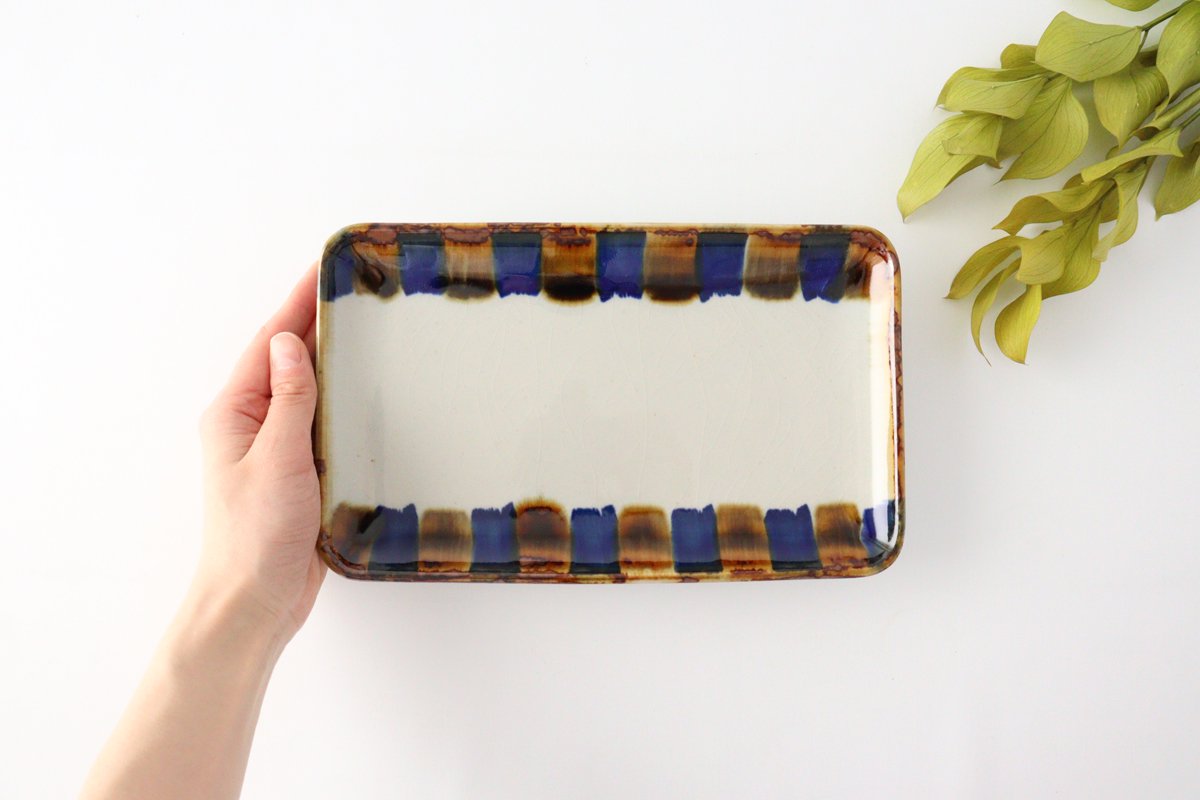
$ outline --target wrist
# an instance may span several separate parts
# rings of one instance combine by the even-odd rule
[[[184,662],[198,661],[210,668],[222,668],[232,665],[254,671],[261,668],[269,672],[291,636],[291,631],[279,615],[266,604],[250,584],[240,579],[202,568],[197,574],[177,617],[173,637],[175,654]]]

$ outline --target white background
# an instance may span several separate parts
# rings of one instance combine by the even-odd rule
[[[279,663],[264,707],[244,791],[247,798],[420,797],[1185,796],[1197,790],[1197,445],[1196,240],[1200,209],[1154,223],[1147,205],[1137,237],[1115,252],[1092,289],[1047,303],[1026,367],[982,361],[969,342],[966,305],[941,299],[954,270],[1031,183],[993,186],[996,173],[975,173],[902,225],[893,198],[919,140],[941,116],[932,106],[943,79],[960,64],[992,65],[1005,43],[1035,39],[1060,2],[641,3],[331,4],[322,9],[108,4],[5,4],[0,26],[0,232],[4,243],[3,526],[8,564],[0,590],[0,797],[70,797],[123,706],[184,591],[198,549],[200,497],[196,419],[246,342],[337,227],[361,220],[552,220],[864,223],[884,229],[900,251],[904,273],[908,523],[906,550],[890,571],[866,580],[689,586],[562,587],[363,584],[330,576],[311,619]],[[1131,18],[1097,0],[1061,0],[1070,11],[1097,19]]]

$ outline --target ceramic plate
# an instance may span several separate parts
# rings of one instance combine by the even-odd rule
[[[893,561],[901,545],[904,507],[898,262],[888,240],[872,229],[847,227],[552,225],[374,225],[353,226],[336,234],[325,249],[320,278],[317,450],[322,496],[321,550],[333,570],[350,577],[391,580],[604,582],[854,576],[876,573]]]

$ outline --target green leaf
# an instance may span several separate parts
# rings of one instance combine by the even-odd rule
[[[950,111],[966,111],[988,113],[1009,118],[1019,118],[1025,113],[1048,79],[1043,75],[1008,82],[962,79],[949,89],[943,106]]]
[[[1178,141],[1181,133],[1181,128],[1169,128],[1130,150],[1083,169],[1080,173],[1084,181],[1092,181],[1109,174],[1130,163],[1150,156],[1165,155],[1182,156]]]
[[[1119,194],[1116,192],[1109,192],[1102,200],[1100,206],[1100,224],[1116,220],[1119,213]]]
[[[1168,22],[1161,36],[1157,58],[1157,67],[1165,77],[1172,98],[1185,88],[1200,80],[1200,0],[1188,0]]]
[[[957,274],[947,295],[948,299],[960,299],[966,296],[977,287],[982,280],[1019,250],[1020,237],[1009,236],[986,244],[977,250],[966,262]]]
[[[908,217],[918,208],[933,199],[952,181],[965,171],[984,162],[983,158],[966,154],[956,154],[948,151],[946,143],[973,124],[972,116],[959,114],[943,121],[930,132],[918,148],[909,171],[897,195],[897,203],[903,216]]]
[[[1168,89],[1166,79],[1155,67],[1135,64],[1117,73],[1097,79],[1094,85],[1094,99],[1101,124],[1116,137],[1118,144],[1124,144],[1136,128],[1167,95]]]
[[[1038,42],[1036,53],[1036,62],[1047,69],[1066,75],[1077,81],[1085,82],[1119,71],[1128,65],[1138,54],[1142,39],[1142,31],[1137,27],[1097,24],[1077,18],[1065,12],[1060,12],[1052,21]]]
[[[1189,148],[1184,157],[1173,159],[1169,162],[1161,184],[1155,196],[1154,202],[1157,216],[1175,213],[1195,203],[1200,197],[1200,139]]]
[[[1016,119],[1025,113],[1047,80],[1046,72],[1034,65],[1012,69],[988,69],[972,67],[965,67],[955,72],[943,87],[938,99],[939,104],[952,111],[967,111],[988,113]]]
[[[1160,0],[1106,0],[1111,4],[1130,11],[1141,11],[1149,8]]]
[[[1045,77],[1049,74],[1043,69],[1034,64],[1030,63],[1011,68],[1003,68],[963,67],[956,70],[944,84],[939,94],[937,101],[937,105],[944,105],[950,93],[965,82],[989,83],[993,84],[1006,83],[1037,77]]]
[[[1152,138],[1155,134],[1164,130],[1175,122],[1182,116],[1196,107],[1196,102],[1200,100],[1200,85],[1191,87],[1195,90],[1190,92],[1174,101],[1169,98],[1164,99],[1158,106],[1154,117],[1133,133],[1140,139],[1146,140]]]
[[[979,156],[992,161],[996,161],[999,144],[1004,122],[1003,118],[988,114],[970,114],[968,123],[957,133],[944,142],[947,150],[950,154]]]
[[[997,273],[980,291],[973,304],[971,316],[972,336],[978,351],[983,354],[980,337],[983,318],[993,305],[1000,286],[1016,272],[1018,266],[1014,264]]]
[[[1094,251],[1099,235],[1099,228],[1104,213],[1093,211],[1066,224],[1065,242],[1066,258],[1060,278],[1043,285],[1043,299],[1080,290],[1091,284],[1099,274],[1100,262],[1094,256]],[[1115,192],[1105,198],[1115,197]]]
[[[1025,292],[1001,311],[995,322],[995,336],[1000,349],[1008,358],[1019,363],[1025,363],[1029,340],[1034,327],[1039,319],[1043,288],[1039,285],[1026,286]]]
[[[1021,239],[1021,260],[1016,276],[1017,280],[1027,284],[1038,284],[1052,281],[1060,277],[1064,269],[1066,257],[1066,235],[1068,228],[1064,226],[1045,231],[1031,239]]]
[[[1014,205],[1008,216],[994,227],[1010,234],[1017,234],[1025,225],[1065,220],[1089,207],[1114,185],[1111,180],[1103,180],[1030,196],[1023,198]]]
[[[1032,65],[1035,63],[1036,46],[1032,45],[1014,43],[1005,47],[1001,54],[1000,59],[1002,68],[1008,69]]]
[[[1037,179],[1053,175],[1068,166],[1083,150],[1088,140],[1088,119],[1083,106],[1074,95],[1069,79],[1062,79],[1044,106],[1039,96],[1036,111],[1032,106],[1028,116],[1038,113],[1039,117],[1008,140],[1008,146],[1023,144],[1020,155],[1003,176],[1004,180],[1020,178]],[[1026,144],[1029,134],[1039,130],[1038,135]],[[1025,123],[1023,119],[1009,124],[1015,127]],[[1001,152],[1005,146],[1004,135],[1001,136]]]
[[[982,157],[974,157],[965,164],[956,172],[951,181],[951,182],[967,172],[968,172],[985,163],[989,163],[989,159]],[[994,162],[991,166],[995,166]]]
[[[1034,101],[1025,115],[1019,119],[1009,121],[1004,125],[999,154],[1002,159],[1022,153],[1041,137],[1050,125],[1065,95],[1072,91],[1072,81],[1062,75],[1049,81]]]
[[[1117,187],[1118,209],[1115,226],[1096,243],[1092,250],[1092,258],[1101,262],[1106,259],[1112,247],[1122,244],[1130,238],[1136,230],[1138,222],[1138,198],[1150,165],[1146,163],[1132,170],[1115,174],[1114,179]]]

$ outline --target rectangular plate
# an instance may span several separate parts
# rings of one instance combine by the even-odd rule
[[[891,244],[875,230],[854,227],[664,226],[521,224],[453,225],[371,224],[342,229],[327,245],[319,278],[317,452],[322,498],[321,550],[332,569],[349,577],[390,580],[601,582],[859,576],[881,571],[900,551],[904,515],[899,267]]]

